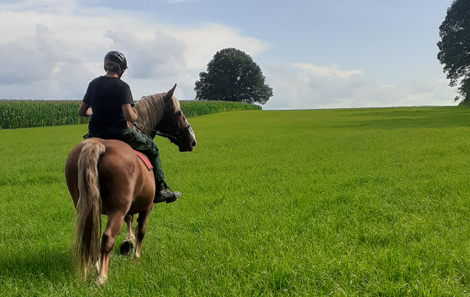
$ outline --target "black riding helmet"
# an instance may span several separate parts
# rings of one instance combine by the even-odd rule
[[[117,51],[110,51],[105,55],[104,62],[104,67],[105,71],[109,70],[122,74],[127,68],[127,61],[125,57],[121,52]]]

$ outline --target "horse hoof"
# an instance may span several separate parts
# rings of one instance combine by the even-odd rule
[[[104,284],[107,280],[107,277],[103,276],[99,276],[98,278],[97,276],[96,283],[96,284],[100,286]]]
[[[132,252],[135,246],[135,242],[132,240],[126,240],[121,243],[120,248],[121,255],[125,255],[125,256],[129,255],[130,252]]]

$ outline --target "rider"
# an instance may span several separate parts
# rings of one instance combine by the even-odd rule
[[[132,94],[129,85],[120,79],[127,68],[127,62],[125,56],[121,53],[117,51],[109,51],[104,58],[104,67],[106,75],[95,78],[89,85],[83,100],[78,110],[79,116],[86,117],[91,117],[88,127],[88,133],[83,138],[96,137],[106,139],[117,139],[125,142],[135,149],[147,155],[154,168],[156,188],[154,203],[164,202],[169,203],[176,201],[182,194],[176,191],[174,192],[167,186],[159,156],[159,150],[155,143],[150,138],[139,132],[128,128],[127,121],[133,122],[137,120],[137,115],[132,108],[134,105]]]

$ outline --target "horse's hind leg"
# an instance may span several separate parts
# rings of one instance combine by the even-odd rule
[[[120,232],[122,227],[122,223],[124,216],[119,214],[112,214],[108,216],[108,220],[107,224],[106,229],[102,236],[101,250],[100,273],[96,281],[100,285],[107,281],[108,271],[109,257],[114,245],[115,238]]]
[[[133,215],[126,215],[124,219],[125,222],[127,226],[127,230],[126,239],[121,243],[120,247],[120,251],[122,255],[128,255],[134,249],[136,240],[133,229],[133,225],[134,217]]]
[[[135,253],[134,255],[136,259],[140,258],[140,255],[143,238],[145,237],[147,219],[153,207],[152,203],[151,206],[146,210],[140,213],[137,219],[137,223],[138,223],[136,230],[136,236],[137,240],[136,244]]]

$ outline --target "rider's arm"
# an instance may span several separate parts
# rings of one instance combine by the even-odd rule
[[[133,110],[130,104],[124,104],[123,106],[122,104],[122,109],[124,117],[127,121],[133,122],[136,121],[138,116],[137,115]]]
[[[84,117],[90,117],[92,114],[92,110],[89,105],[83,102],[81,102],[81,104],[78,110],[78,115]]]

